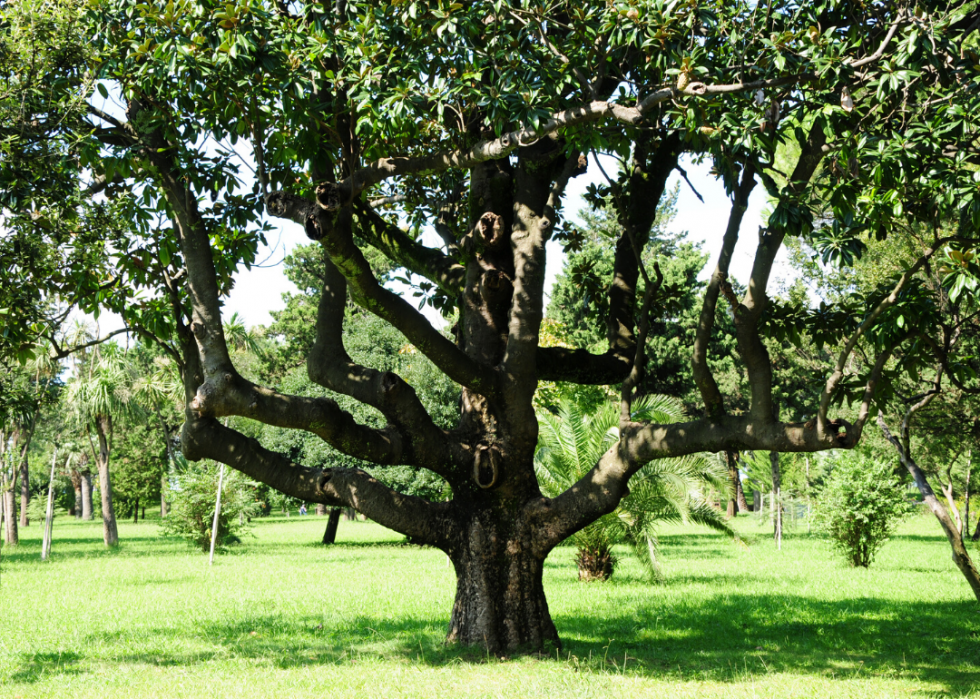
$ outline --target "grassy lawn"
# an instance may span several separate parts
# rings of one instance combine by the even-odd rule
[[[747,550],[697,528],[662,528],[667,585],[651,586],[625,550],[612,582],[578,584],[571,549],[559,548],[547,561],[545,582],[551,609],[565,646],[560,655],[502,660],[442,644],[454,590],[453,570],[439,551],[399,545],[399,536],[372,523],[342,522],[336,547],[318,546],[325,517],[258,520],[252,537],[207,568],[207,557],[182,543],[159,537],[156,522],[120,523],[120,550],[104,551],[100,524],[56,520],[53,561],[40,564],[40,526],[26,528],[20,548],[4,547],[0,585],[0,697],[436,697],[776,696],[781,697],[980,696],[980,609],[950,559],[948,547],[935,521],[920,516],[906,523],[869,570],[850,570],[833,556],[826,543],[802,534],[788,537],[780,553],[752,519],[737,523],[755,541]]]

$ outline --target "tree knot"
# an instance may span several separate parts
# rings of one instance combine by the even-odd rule
[[[340,187],[335,183],[328,182],[324,182],[317,186],[315,192],[317,202],[320,207],[329,212],[337,211],[341,205]]]

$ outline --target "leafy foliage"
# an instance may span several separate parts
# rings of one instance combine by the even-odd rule
[[[204,551],[209,551],[212,538],[212,527],[220,470],[217,465],[205,462],[191,463],[183,462],[184,466],[175,477],[175,484],[171,491],[172,499],[171,509],[162,526],[165,534],[182,538]],[[255,498],[255,483],[233,469],[225,467],[221,495],[221,511],[219,516],[216,542],[218,546],[225,546],[240,541],[239,535],[247,531],[249,519],[259,513],[261,505]]]
[[[737,535],[725,521],[722,515],[705,501],[702,491],[709,485],[722,490],[727,489],[727,471],[699,455],[676,459],[660,459],[645,466],[630,482],[630,492],[615,511],[597,520],[574,535],[572,541],[578,549],[580,580],[606,579],[612,574],[615,561],[610,550],[615,543],[628,543],[646,567],[654,580],[663,580],[657,553],[656,524],[660,522],[693,522],[707,526],[737,539]],[[559,406],[558,415],[539,412],[540,430],[535,462],[543,493],[553,498],[572,486],[592,468],[606,450],[618,440],[619,406],[606,402],[592,414],[585,413],[578,405],[566,398]],[[669,397],[647,395],[633,402],[633,419],[665,423],[679,420],[684,415],[678,401]]]
[[[851,452],[840,455],[819,497],[815,520],[852,567],[869,567],[879,549],[887,540],[899,522],[913,509],[909,502],[907,492],[895,474],[894,464],[873,459],[862,452]]]

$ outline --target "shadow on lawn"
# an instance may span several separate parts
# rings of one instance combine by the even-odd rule
[[[867,598],[835,602],[816,601],[789,595],[726,595],[668,608],[654,602],[627,615],[562,615],[555,619],[565,644],[561,654],[539,659],[598,672],[621,672],[624,656],[628,673],[687,681],[745,682],[775,672],[824,677],[912,678],[941,685],[950,693],[967,693],[980,685],[980,623],[974,602],[948,603],[909,603]],[[174,628],[92,635],[90,642],[119,647],[115,662],[175,666],[238,658],[263,660],[278,668],[384,659],[408,660],[432,666],[493,660],[480,650],[444,646],[445,619],[352,617],[330,624],[309,618],[269,614],[227,624],[204,624],[187,641],[192,645],[205,638],[210,650],[175,654],[156,650],[173,642]]]
[[[33,683],[42,679],[46,675],[78,675],[82,672],[76,665],[83,657],[77,653],[68,651],[24,654],[20,664],[9,677],[11,682],[18,683]]]

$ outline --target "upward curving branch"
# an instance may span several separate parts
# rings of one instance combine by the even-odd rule
[[[739,185],[735,189],[731,211],[716,268],[708,282],[700,314],[691,360],[693,377],[704,402],[705,414],[709,416],[719,416],[724,410],[723,398],[707,363],[708,349],[714,326],[718,297],[722,287],[727,284],[730,264],[750,194],[756,184],[754,164],[750,161],[743,168]]]

